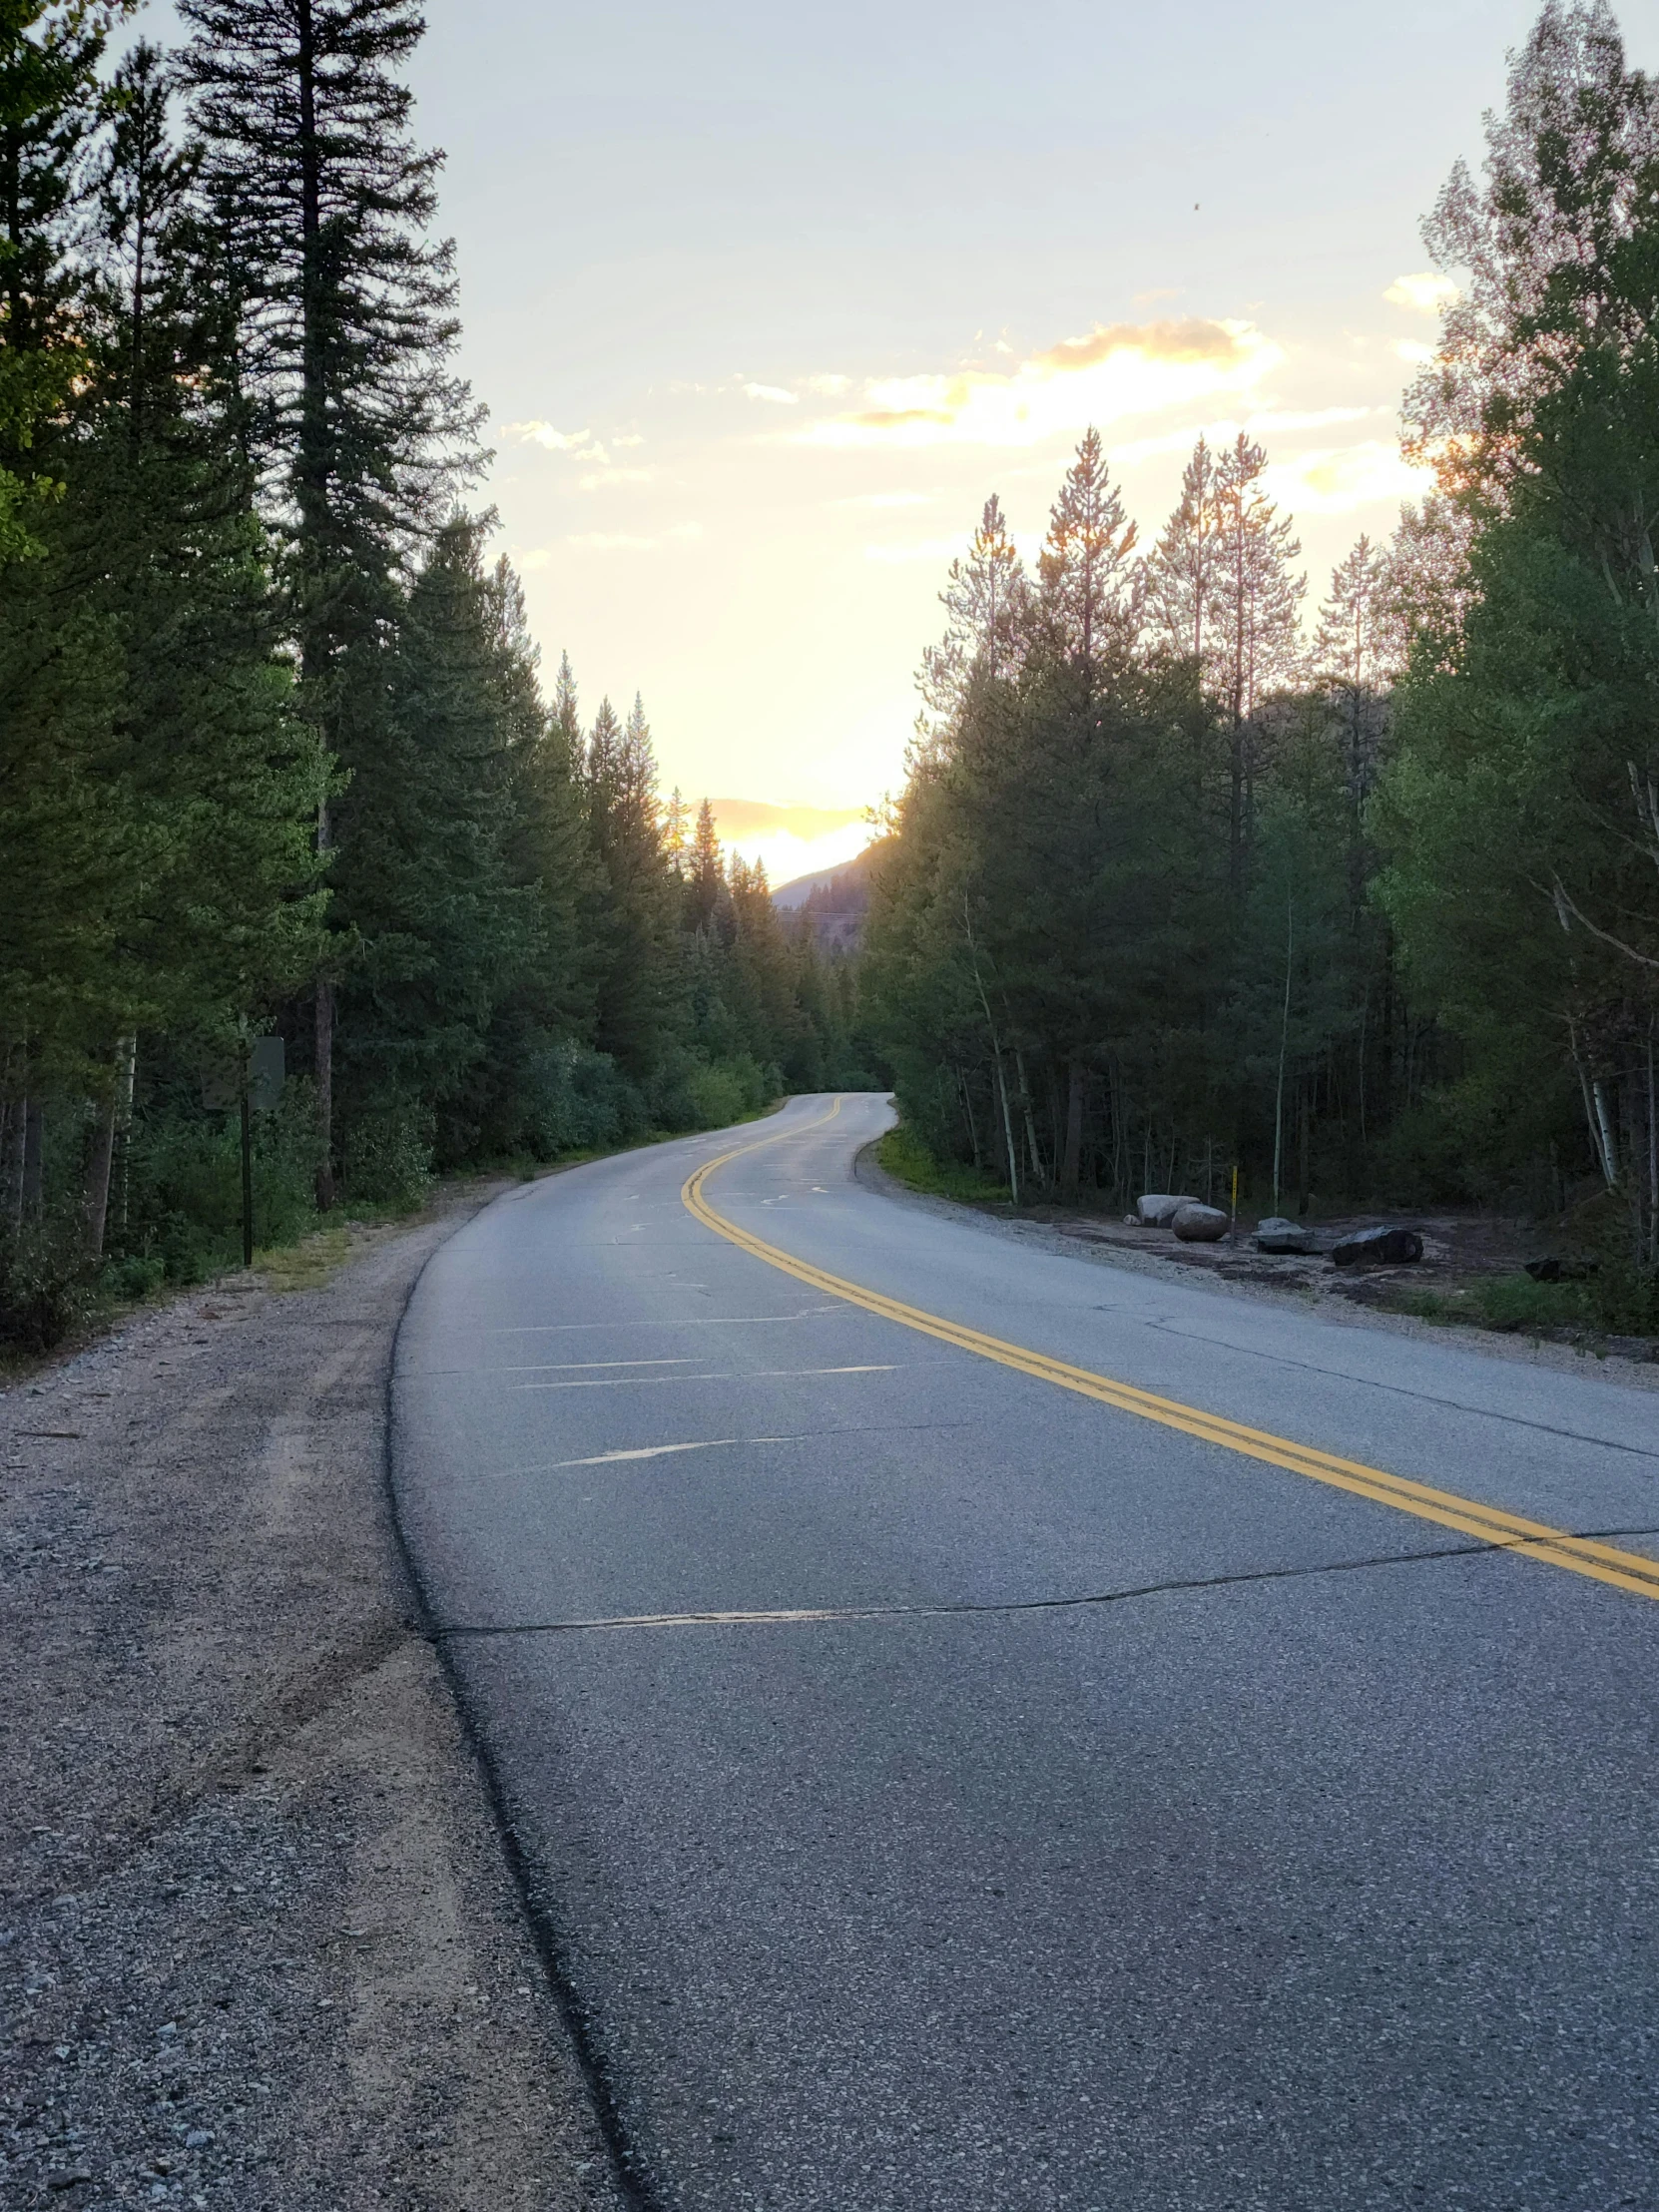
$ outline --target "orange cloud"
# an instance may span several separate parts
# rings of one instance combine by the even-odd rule
[[[802,433],[806,442],[841,446],[976,444],[1003,448],[1031,446],[1092,424],[1106,425],[1127,417],[1222,396],[1250,395],[1284,358],[1282,349],[1251,323],[1185,318],[1097,327],[1020,361],[1006,374],[971,370],[872,380],[865,387],[865,407],[820,421]]]

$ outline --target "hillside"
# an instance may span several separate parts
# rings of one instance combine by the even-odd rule
[[[868,903],[870,878],[873,867],[886,848],[889,839],[877,839],[849,861],[837,867],[806,874],[778,887],[773,893],[774,903],[782,911],[799,915],[804,923],[810,925],[823,946],[849,949],[857,944]]]

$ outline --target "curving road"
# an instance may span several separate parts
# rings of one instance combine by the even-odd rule
[[[397,1505],[429,1602],[494,1765],[645,2203],[691,2212],[1598,2212],[1659,2205],[1659,1831],[1654,1818],[1659,1561],[1659,1397],[1044,1252],[854,1184],[852,1157],[890,1118],[878,1097],[794,1100],[776,1120],[601,1162],[501,1199],[436,1254],[404,1319],[395,1383]]]

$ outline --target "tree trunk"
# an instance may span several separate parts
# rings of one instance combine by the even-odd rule
[[[135,1095],[137,1035],[130,1033],[121,1044],[117,1100],[115,1187],[117,1229],[124,1235],[128,1224],[131,1137]]]
[[[25,1104],[21,1219],[25,1225],[37,1226],[44,1218],[44,1112],[39,1100],[31,1096]]]
[[[335,1201],[331,1086],[333,1013],[333,986],[323,979],[317,984],[315,1008],[315,1076],[319,1155],[316,1177],[316,1201],[319,1211],[327,1212]]]
[[[1085,1071],[1081,1063],[1074,1059],[1068,1067],[1068,1089],[1064,1147],[1060,1176],[1060,1194],[1068,1203],[1076,1203],[1079,1193],[1081,1151],[1086,1083]]]
[[[103,1257],[118,1108],[117,1091],[113,1085],[109,1097],[101,1102],[84,1173],[82,1209],[82,1244],[84,1256],[94,1264]]]
[[[996,1053],[996,1072],[1006,1153],[1010,1191],[1013,1204],[1017,1207],[1020,1203],[1020,1186],[1017,1157],[1004,1067],[999,1049]]]
[[[6,1100],[3,1137],[0,1141],[0,1232],[15,1234],[21,1225],[23,1202],[24,1135],[27,1107],[25,1098],[20,1091]]]
[[[1047,1182],[1035,1129],[1032,1107],[1022,1051],[1016,1050],[1015,1057],[1023,1121],[1034,1181],[1041,1187]]]

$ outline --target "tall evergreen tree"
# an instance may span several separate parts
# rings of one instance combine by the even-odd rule
[[[1128,564],[1137,533],[1109,476],[1099,433],[1092,427],[1086,431],[1051,512],[1046,542],[1038,564],[1042,615],[1056,644],[1093,682],[1106,659],[1125,660],[1138,623],[1136,581]]]
[[[1230,736],[1229,881],[1236,896],[1242,894],[1248,869],[1259,746],[1258,710],[1265,695],[1294,676],[1300,657],[1299,615],[1305,580],[1290,571],[1301,549],[1289,518],[1282,518],[1261,483],[1267,467],[1267,453],[1241,431],[1216,468],[1215,501],[1218,570],[1209,619],[1212,681],[1225,706]]]
[[[1216,459],[1202,434],[1184,471],[1180,499],[1147,564],[1145,588],[1148,610],[1156,632],[1170,651],[1203,667],[1210,641],[1209,620],[1219,589],[1222,557]]]
[[[986,502],[966,557],[952,562],[940,600],[949,616],[944,639],[924,653],[918,684],[925,703],[942,728],[961,707],[975,673],[996,679],[1015,666],[1030,605],[1030,586],[999,502],[994,493]]]
[[[212,211],[227,287],[240,306],[241,380],[254,405],[251,439],[292,548],[287,572],[305,708],[349,773],[374,736],[385,693],[379,662],[395,613],[399,566],[438,522],[457,482],[476,464],[477,410],[448,365],[457,340],[452,247],[428,240],[439,157],[410,139],[411,95],[400,77],[424,29],[410,0],[180,0],[194,35],[183,59],[203,147],[202,186]],[[315,1063],[325,1158],[318,1197],[331,1202],[333,991],[326,979],[316,993]],[[332,841],[326,809],[318,819],[319,843]]]

